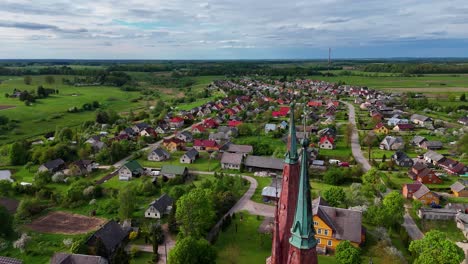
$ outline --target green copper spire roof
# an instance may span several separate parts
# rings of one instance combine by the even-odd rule
[[[286,154],[285,163],[292,164],[293,164],[297,163],[299,158],[297,150],[297,146],[296,131],[294,116],[294,103],[291,103],[290,108],[290,116],[289,133],[288,137],[289,143],[289,148]]]
[[[291,230],[290,244],[299,249],[309,249],[315,247],[317,243],[315,236],[315,232],[313,224],[313,215],[308,170],[308,160],[307,149],[309,142],[307,138],[302,141],[302,153],[301,168],[299,182],[299,188],[297,204],[294,220]]]

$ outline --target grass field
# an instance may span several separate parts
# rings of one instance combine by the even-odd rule
[[[45,84],[45,87],[50,88],[59,89],[59,94],[52,95],[47,98],[38,100],[30,106],[26,106],[23,102],[16,98],[7,98],[0,95],[0,105],[11,105],[16,107],[0,111],[0,114],[8,117],[12,119],[20,121],[19,126],[6,137],[0,138],[0,143],[5,143],[42,134],[48,132],[54,131],[59,128],[76,126],[88,120],[94,120],[95,115],[95,111],[88,111],[76,113],[67,113],[68,109],[75,106],[81,108],[83,104],[97,101],[102,105],[101,109],[111,109],[119,112],[139,107],[140,103],[130,102],[139,96],[139,92],[126,92],[114,87],[97,86],[87,87],[76,87],[62,84],[60,79],[67,76],[55,76],[56,84],[51,86]],[[24,85],[22,77],[12,77],[7,79],[0,77],[3,81],[0,85],[0,94],[12,93],[14,88],[22,90],[36,90],[38,85],[44,84],[44,76],[34,76],[32,85]]]
[[[368,86],[369,88],[382,89],[405,88],[424,88],[423,92],[430,92],[432,88],[434,92],[441,92],[440,88],[462,88],[460,89],[451,89],[452,92],[468,92],[468,76],[464,75],[449,75],[437,74],[435,75],[427,75],[420,77],[407,77],[385,76],[380,75],[378,76],[334,76],[330,77],[326,76],[310,76],[311,79],[315,79],[333,82],[343,81],[347,84],[351,85]]]

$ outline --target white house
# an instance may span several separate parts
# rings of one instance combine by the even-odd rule
[[[129,162],[128,162],[124,165],[118,170],[119,180],[128,181],[134,177],[138,177],[142,175],[144,171],[143,167],[136,161],[134,160]]]
[[[0,170],[0,181],[3,180],[4,180],[8,181],[13,182],[13,179],[11,179],[11,171],[9,170]]]
[[[148,218],[152,218],[159,219],[163,216],[162,215],[170,213],[172,209],[173,201],[174,203],[173,199],[166,194],[164,194],[156,200],[151,203],[148,208],[145,212],[145,217]]]

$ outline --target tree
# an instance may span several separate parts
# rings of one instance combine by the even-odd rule
[[[460,97],[460,99],[459,97],[460,101],[465,102],[466,100],[466,96],[464,92]]]
[[[180,231],[185,236],[201,237],[208,229],[212,225],[215,215],[214,207],[212,198],[208,190],[199,188],[195,188],[188,193],[184,195],[177,201],[176,216],[177,221],[180,225]]]
[[[346,194],[343,189],[343,188],[335,186],[332,186],[323,192],[323,198],[333,207],[339,207],[344,206],[344,205],[346,201]]]
[[[13,232],[13,218],[12,216],[5,207],[0,205],[0,237],[6,237],[10,236]]]
[[[214,248],[204,239],[200,239],[198,240],[190,236],[179,240],[178,240],[175,246],[169,253],[169,264],[196,264],[201,263],[208,264],[212,264],[216,263],[216,252]]]
[[[135,209],[135,204],[136,204],[134,191],[130,188],[123,188],[119,193],[119,205],[120,203],[119,211],[119,216],[121,220],[130,219]]]
[[[27,85],[31,85],[32,81],[32,80],[31,76],[24,76],[24,83]]]
[[[409,251],[415,256],[414,264],[430,264],[434,263],[454,264],[458,264],[462,262],[465,256],[463,250],[454,243],[446,238],[445,234],[437,230],[433,230],[426,233],[424,239],[416,240],[412,241],[409,247]]]
[[[329,168],[324,175],[323,179],[325,183],[332,185],[337,185],[341,184],[344,178],[344,171],[338,168]]]
[[[372,147],[376,141],[377,138],[374,132],[372,131],[371,131],[365,136],[364,141],[365,144],[368,148],[368,159],[371,160],[371,157]]]
[[[338,263],[343,264],[357,264],[361,263],[361,251],[360,249],[355,247],[347,240],[343,241],[341,241],[336,248],[336,252],[335,256]]]
[[[55,82],[55,78],[53,76],[49,75],[45,77],[45,83],[49,85],[53,85]]]
[[[375,185],[380,182],[381,174],[375,167],[372,168],[364,174],[362,176],[362,183],[364,184]]]
[[[110,263],[115,264],[126,264],[130,263],[130,257],[122,246],[121,245],[115,252],[111,259]]]
[[[11,165],[23,165],[27,163],[28,159],[28,150],[26,142],[16,142],[11,145],[9,156],[9,157]]]
[[[352,123],[348,123],[346,126],[345,135],[345,139],[346,145],[348,148],[351,142],[351,139],[354,128],[354,125]]]
[[[252,135],[252,129],[249,124],[245,123],[243,123],[239,125],[238,128],[239,135],[244,136],[248,136]]]
[[[107,112],[100,110],[96,113],[96,122],[100,124],[105,124],[109,123],[109,116]]]
[[[73,138],[73,131],[69,128],[63,128],[56,136],[59,141],[64,142],[68,142],[72,140]]]
[[[394,226],[403,222],[403,216],[405,211],[404,208],[404,199],[402,195],[400,195],[397,191],[393,191],[388,194],[387,194],[383,200],[383,206],[385,210],[385,216],[386,214],[385,221],[388,227],[393,226]]]

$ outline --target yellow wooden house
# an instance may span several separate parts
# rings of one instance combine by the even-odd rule
[[[458,181],[451,185],[451,189],[455,197],[468,197],[468,189],[466,186],[466,182],[464,181]]]
[[[438,205],[440,203],[440,199],[438,195],[435,193],[429,190],[429,189],[426,185],[422,184],[418,191],[416,191],[413,195],[413,199],[421,201],[423,204],[427,205],[434,204]]]
[[[389,133],[391,131],[381,122],[379,123],[375,126],[373,130],[375,132],[373,133],[380,134],[385,134],[385,135]]]
[[[325,253],[329,251],[334,251],[341,241],[349,240],[354,246],[360,246],[365,240],[365,231],[362,225],[362,213],[359,211],[340,208],[331,207],[323,198],[319,197],[313,201],[313,221],[316,233],[315,237],[317,240],[317,251],[320,253]]]

